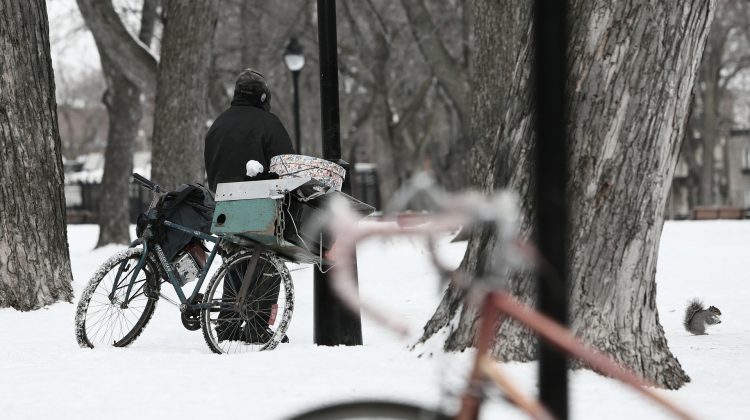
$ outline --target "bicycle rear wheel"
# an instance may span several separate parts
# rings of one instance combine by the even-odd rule
[[[260,254],[255,271],[251,275],[250,283],[243,305],[239,305],[239,291],[252,257],[252,251],[245,249],[230,256],[210,281],[205,292],[203,303],[211,306],[202,310],[200,319],[205,341],[211,350],[216,353],[241,353],[274,349],[280,343],[288,340],[285,334],[293,312],[294,297],[292,280],[284,263],[275,254],[264,252]]]
[[[454,417],[429,409],[409,404],[386,401],[370,400],[372,401],[357,401],[337,404],[319,408],[291,417],[289,420],[403,420],[448,420]]]
[[[159,295],[160,283],[157,271],[148,259],[133,281],[134,270],[143,253],[143,248],[130,248],[115,254],[99,267],[92,277],[82,295],[77,308],[75,321],[76,339],[81,347],[93,348],[99,345],[109,345],[117,347],[127,346],[137,338],[152,317]],[[128,302],[125,302],[125,295],[132,280],[133,285]]]

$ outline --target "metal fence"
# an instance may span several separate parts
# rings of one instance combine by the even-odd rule
[[[67,212],[67,221],[70,224],[85,223],[98,223],[98,213],[99,203],[101,199],[101,183],[86,183],[80,182],[73,184],[69,184],[65,186],[65,196]],[[139,214],[147,208],[151,201],[152,196],[150,191],[148,191],[135,185],[129,185],[129,219],[130,223],[135,223]]]

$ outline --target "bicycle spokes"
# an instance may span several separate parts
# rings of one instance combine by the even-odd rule
[[[126,250],[121,258],[115,258],[103,266],[84,292],[77,314],[77,336],[80,345],[90,347],[101,345],[125,346],[138,336],[153,312],[156,298],[150,297],[152,288],[158,296],[158,281],[154,270],[149,268],[137,269],[141,254],[139,250]],[[127,290],[132,291],[128,297]]]

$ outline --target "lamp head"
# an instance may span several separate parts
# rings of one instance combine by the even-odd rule
[[[296,37],[292,37],[287,45],[285,49],[284,56],[285,63],[289,70],[293,72],[298,72],[303,68],[305,64],[305,60],[304,51],[302,45],[298,41]]]

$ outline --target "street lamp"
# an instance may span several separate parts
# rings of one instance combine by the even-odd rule
[[[300,125],[299,103],[298,88],[298,76],[305,64],[305,58],[302,45],[299,43],[296,37],[292,37],[286,47],[284,53],[284,60],[287,67],[292,72],[294,95],[294,119],[295,139],[296,145],[295,149],[298,154],[301,154]]]

